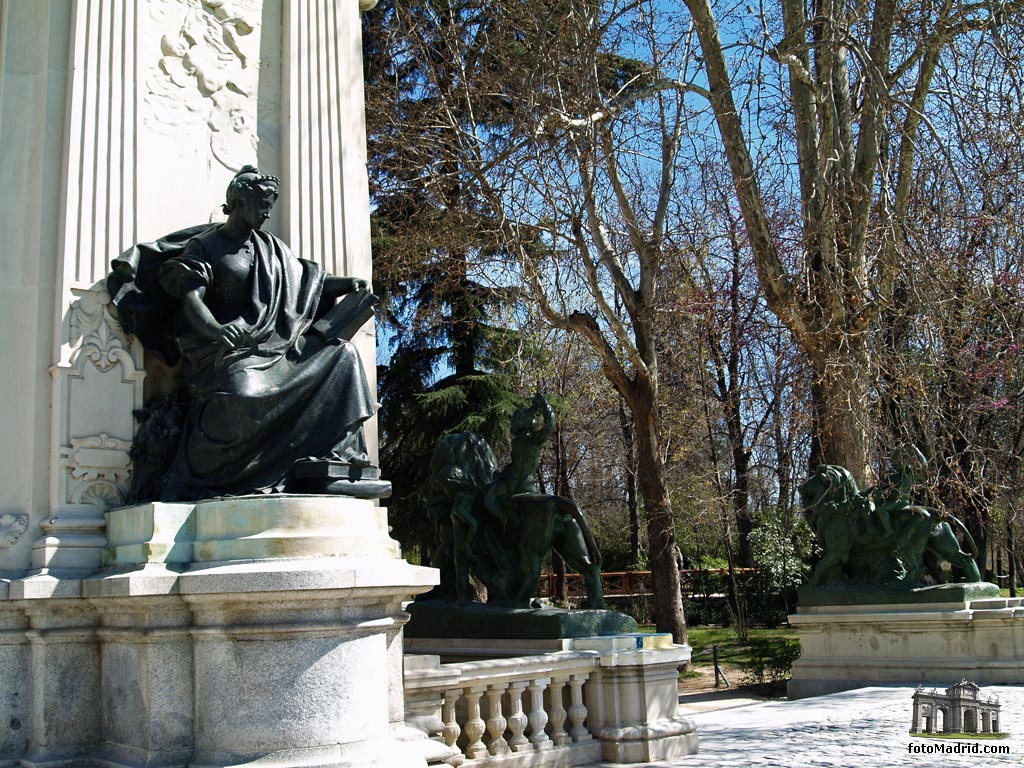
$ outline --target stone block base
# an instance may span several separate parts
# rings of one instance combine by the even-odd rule
[[[113,568],[153,563],[182,564],[278,558],[343,557],[378,556],[388,559],[399,558],[399,545],[388,535],[387,510],[363,499],[326,496],[275,494],[263,496],[237,497],[178,503],[152,502],[108,511],[107,544],[103,552],[103,566]]]
[[[590,638],[574,641],[574,651],[598,651],[599,662],[586,687],[587,725],[602,746],[603,760],[616,763],[644,763],[697,753],[697,729],[692,721],[678,716],[678,669],[691,660],[691,647],[672,645],[670,635],[656,634],[645,638],[630,635],[601,638]]]
[[[2,724],[11,732],[1,741],[0,766],[16,762],[27,767],[88,766],[208,768],[240,765],[408,768],[425,768],[423,755],[392,733],[403,722],[401,629],[407,618],[401,602],[435,584],[437,571],[379,557],[340,557],[192,565],[181,573],[156,564],[76,581],[36,578],[12,583],[0,605],[9,675],[0,676],[0,701],[14,705]]]
[[[789,688],[789,698],[802,698],[872,685],[894,683],[948,686],[964,678],[982,685],[1024,683],[1024,598],[989,598],[947,603],[825,606],[801,607],[788,621],[800,631],[801,655],[794,665]]]
[[[608,729],[603,729],[596,734],[602,746],[602,758],[606,761],[616,763],[637,764],[661,761],[697,753],[698,749],[698,736],[696,727],[691,720],[684,718],[675,718],[661,721],[651,726]]]

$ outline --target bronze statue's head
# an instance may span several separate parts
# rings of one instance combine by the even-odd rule
[[[259,197],[272,196],[276,198],[281,180],[276,176],[260,174],[257,168],[251,165],[245,165],[230,181],[226,191],[226,201],[222,208],[224,214],[230,214],[236,207],[239,201],[244,197]]]
[[[916,482],[922,482],[927,475],[928,463],[922,452],[914,444],[906,443],[895,448],[889,458],[890,465],[894,473],[901,474]]]

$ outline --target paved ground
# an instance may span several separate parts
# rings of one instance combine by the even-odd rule
[[[876,687],[790,702],[748,703],[743,706],[707,711],[705,702],[684,703],[679,710],[697,723],[700,740],[700,754],[656,764],[660,768],[743,768],[747,766],[777,766],[861,768],[871,766],[917,766],[922,767],[1024,765],[1024,687],[988,686],[982,688],[983,695],[997,695],[1002,705],[1002,729],[1013,734],[1008,739],[960,741],[914,738],[909,735],[914,687]],[[928,748],[958,749],[1009,747],[1009,755],[924,752]],[[911,752],[909,748],[922,748],[921,752]]]

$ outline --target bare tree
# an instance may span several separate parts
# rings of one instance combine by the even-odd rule
[[[783,0],[751,18],[756,27],[737,25],[735,9],[717,19],[711,0],[685,0],[702,52],[709,98],[768,305],[790,329],[814,370],[813,396],[820,458],[848,467],[860,482],[872,478],[870,441],[872,370],[868,330],[880,311],[892,301],[896,267],[905,255],[903,225],[914,197],[915,166],[921,135],[929,129],[928,112],[937,106],[932,90],[936,69],[951,45],[968,37],[974,46],[987,43],[986,33],[1020,11],[1020,2],[1002,4],[881,0],[869,5],[819,0],[809,5],[801,0]],[[786,248],[787,231],[774,219],[772,201],[764,192],[766,158],[754,154],[761,138],[741,118],[762,107],[761,98],[774,104],[774,119],[792,138],[777,161],[795,163],[799,187],[799,240],[791,251]],[[766,56],[731,70],[722,30],[763,51]]]
[[[471,183],[474,195],[498,243],[491,264],[483,260],[473,268],[499,285],[528,285],[546,321],[587,341],[598,357],[603,374],[619,394],[629,411],[655,591],[656,626],[684,643],[686,636],[674,519],[665,474],[666,450],[662,440],[656,322],[658,283],[684,114],[680,95],[645,88],[667,55],[649,14],[654,3],[427,3],[406,14],[402,1],[394,0],[393,30],[405,42],[404,55],[415,62],[422,92],[429,94],[429,116],[451,160],[432,163],[432,184],[443,190],[456,182],[463,195]],[[618,54],[618,41],[629,35],[631,49],[645,53],[645,62]],[[517,266],[500,260],[506,252],[518,256]],[[424,28],[437,21],[444,34]],[[601,110],[610,101],[616,102],[615,110]]]
[[[631,417],[639,489],[646,522],[657,628],[685,642],[686,628],[682,604],[676,532],[666,475],[666,447],[663,440],[659,395],[660,378],[657,329],[658,289],[684,113],[682,102],[675,94],[653,93],[654,109],[602,114],[614,88],[622,107],[647,95],[632,71],[617,71],[604,55],[606,36],[639,29],[633,44],[647,47],[648,61],[656,72],[661,54],[653,27],[618,25],[624,10],[612,2],[609,14],[599,12],[597,4],[576,4],[562,20],[568,65],[547,70],[532,108],[548,140],[528,143],[499,186],[491,187],[510,213],[509,235],[518,246],[521,266],[544,318],[554,326],[580,335],[596,350],[603,374],[621,397]],[[534,209],[517,203],[533,197],[520,191],[528,185],[537,190],[546,203],[542,219]],[[646,81],[652,69],[635,75]],[[649,166],[637,158],[652,158]]]

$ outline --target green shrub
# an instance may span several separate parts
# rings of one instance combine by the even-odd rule
[[[750,660],[746,666],[746,682],[759,684],[768,683],[778,683],[786,680],[790,677],[792,666],[800,654],[799,640],[783,639],[774,640],[763,637],[750,637],[749,642],[749,652]]]

